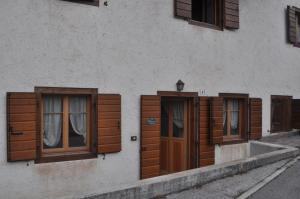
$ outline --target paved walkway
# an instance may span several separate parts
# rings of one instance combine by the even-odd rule
[[[279,132],[277,135],[273,136],[268,136],[261,139],[262,142],[272,143],[277,144],[286,145],[294,147],[300,148],[300,136],[299,132],[295,132],[293,133],[281,133],[283,134],[282,136]]]
[[[162,198],[171,199],[180,199],[184,198],[189,199],[230,199],[235,198],[241,194],[254,186],[273,173],[277,170],[284,166],[284,165],[291,160],[285,160],[278,162],[253,170],[241,175],[237,175],[218,180],[200,187],[178,193],[172,194]]]
[[[283,160],[248,172],[244,174],[238,175],[233,176],[218,180],[200,187],[169,195],[163,198],[172,199],[180,199],[184,198],[189,199],[230,199],[235,198],[239,196],[243,193],[250,189],[278,170],[286,165],[290,160]],[[273,198],[277,199],[288,198],[300,198],[300,162],[297,163],[269,184],[253,195],[252,199],[258,199]],[[299,132],[295,132],[291,133],[284,133],[266,137],[260,141],[264,142],[290,146],[300,148],[300,137]],[[289,182],[290,177],[293,181]]]

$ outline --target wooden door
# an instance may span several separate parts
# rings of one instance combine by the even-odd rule
[[[187,116],[188,118],[187,111],[187,101],[181,100],[163,100],[161,108],[161,133],[160,162],[160,166],[161,174],[165,174],[182,171],[187,169]]]
[[[287,131],[291,129],[291,97],[289,96],[272,96],[271,101],[271,132],[274,132]]]

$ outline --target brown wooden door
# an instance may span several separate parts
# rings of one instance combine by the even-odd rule
[[[187,101],[181,100],[163,100],[161,108],[161,131],[160,162],[160,166],[161,174],[165,174],[182,171],[187,169]]]
[[[291,129],[291,99],[293,99],[289,96],[272,96],[271,99],[271,132],[274,132],[287,131]]]

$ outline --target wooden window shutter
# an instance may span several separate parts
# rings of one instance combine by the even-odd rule
[[[141,139],[140,172],[140,178],[143,179],[152,177],[159,176],[160,172],[160,133],[161,129],[160,125],[161,121],[161,101],[160,96],[141,96]]]
[[[224,0],[224,27],[228,29],[239,29],[239,0]]]
[[[292,102],[292,128],[296,129],[300,129],[300,99],[293,99]]]
[[[261,138],[262,136],[262,99],[258,98],[250,98],[250,107],[249,105],[250,111],[250,128],[249,130],[250,134],[249,136],[250,140],[257,140]]]
[[[17,161],[34,160],[36,157],[36,145],[37,123],[37,99],[35,93],[7,93],[7,153],[7,157],[8,161]]]
[[[223,98],[221,97],[211,97],[210,100],[210,144],[222,144],[223,140]]]
[[[121,151],[121,96],[118,94],[99,94],[98,97],[98,153],[113,153]]]
[[[192,15],[192,0],[175,0],[175,16],[180,18],[187,19],[191,19]]]
[[[288,41],[293,44],[296,44],[297,42],[297,38],[296,34],[297,30],[296,25],[296,8],[291,6],[288,6],[287,9],[287,19],[288,23],[287,27],[288,35]]]
[[[209,114],[210,116],[210,111],[209,97],[199,97],[199,120],[200,120],[199,124],[199,128],[200,148],[200,152],[199,163],[200,167],[208,166],[214,164],[215,146],[210,144],[210,136],[209,138],[210,133],[209,129],[210,125]]]

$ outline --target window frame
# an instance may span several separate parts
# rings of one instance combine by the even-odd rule
[[[98,89],[94,88],[69,88],[47,87],[35,87],[35,91],[37,95],[38,110],[37,111],[37,140],[36,138],[37,146],[37,157],[35,161],[36,163],[53,162],[73,160],[93,158],[97,158],[97,151],[98,139],[97,126],[98,120],[97,115],[97,101]],[[89,143],[87,147],[72,147],[73,149],[66,151],[51,149],[43,150],[42,130],[43,122],[42,118],[43,112],[43,95],[61,95],[63,99],[65,95],[66,96],[78,96],[82,95],[87,96],[90,100],[89,104],[90,110],[89,129]]]
[[[224,0],[214,0],[216,1],[220,1],[219,4],[219,12],[218,10],[219,20],[218,18],[219,25],[209,23],[205,22],[202,22],[194,19],[193,16],[193,0],[192,0],[192,4],[191,19],[189,21],[190,24],[212,29],[217,30],[223,31],[224,29]]]
[[[232,144],[236,143],[247,142],[249,138],[248,139],[249,129],[249,94],[235,93],[219,93],[219,97],[223,97],[224,101],[227,100],[234,99],[238,100],[243,103],[241,106],[239,102],[239,120],[242,122],[239,125],[241,129],[239,133],[239,135],[231,135],[227,133],[225,136],[223,132],[223,143],[226,144]],[[242,106],[242,110],[241,108]],[[242,115],[241,113],[242,111]]]

